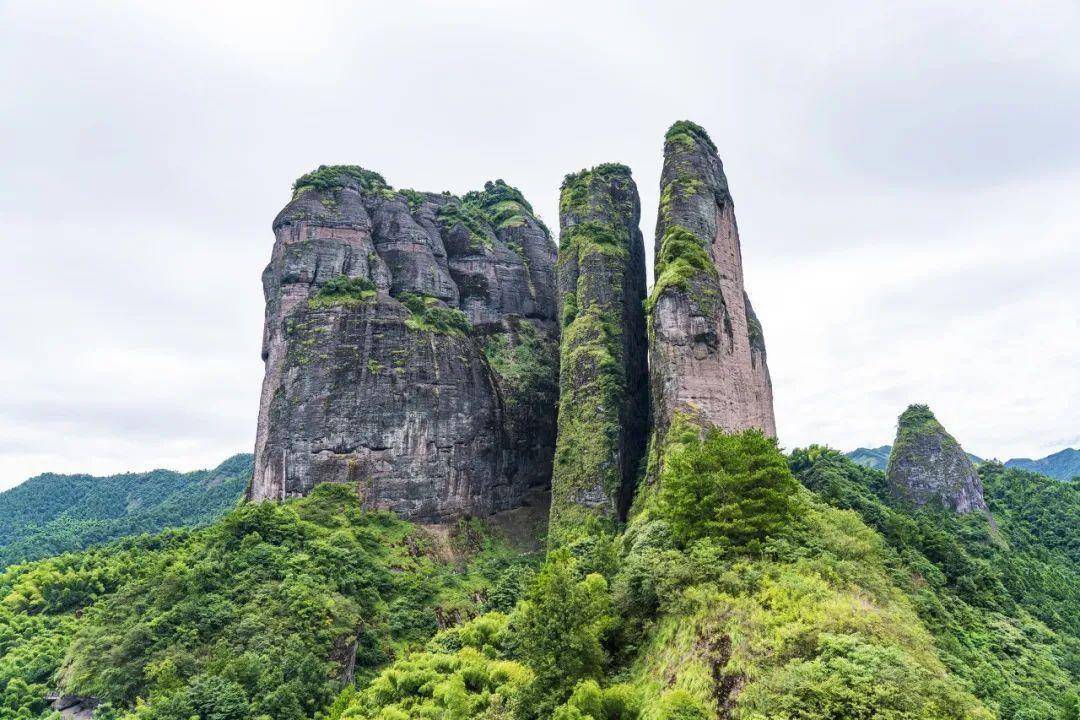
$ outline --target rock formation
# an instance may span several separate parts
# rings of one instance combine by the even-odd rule
[[[276,238],[270,263],[262,275],[267,308],[262,352],[266,367],[260,407],[253,478],[248,499],[279,499],[307,494],[320,481],[353,484],[369,506],[390,509],[412,520],[440,522],[468,515],[484,515],[520,504],[527,491],[549,483],[554,446],[557,391],[557,325],[554,270],[555,249],[549,234],[520,193],[500,180],[464,197],[393,189],[376,173],[353,166],[322,167],[296,181],[293,198],[272,223]]]
[[[917,506],[922,506],[928,503],[938,503],[958,513],[977,511],[988,512],[980,478],[971,460],[958,443],[940,424],[926,405],[910,405],[899,417],[896,439],[888,462],[886,477],[889,488],[894,495]]]
[[[762,329],[745,292],[740,244],[731,194],[715,145],[701,127],[682,120],[671,127],[665,138],[660,204],[655,239],[655,282],[648,304],[650,328],[650,377],[656,430],[661,437],[676,413],[687,413],[698,422],[733,432],[755,427],[775,437],[772,390]]]
[[[647,438],[648,414],[647,347],[643,304],[646,294],[644,246],[640,228],[640,200],[628,167],[616,164],[606,164],[567,176],[561,188],[559,256],[557,270],[562,329],[558,438],[552,482],[552,536],[558,535],[563,526],[574,522],[582,510],[607,519],[623,518],[631,500]]]

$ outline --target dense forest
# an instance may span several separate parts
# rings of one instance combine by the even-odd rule
[[[167,528],[193,526],[212,522],[234,507],[252,475],[252,457],[249,453],[230,457],[215,469],[183,473],[161,469],[140,473],[127,473],[109,476],[42,474],[0,494],[0,566],[85,548],[119,538],[144,533],[155,533]]]
[[[477,520],[435,530],[363,509],[345,486],[321,485],[306,499],[240,506],[204,529],[173,530],[9,567],[0,577],[0,718],[48,718],[45,694],[55,689],[100,700],[94,718],[154,718],[162,720],[486,718],[644,720],[816,718],[1067,720],[1077,718],[1080,668],[1079,486],[988,462],[979,469],[993,517],[903,507],[887,498],[883,475],[818,446],[783,455],[772,441],[753,431],[732,435],[676,425],[639,490],[628,523],[618,532],[585,522],[546,556],[512,548],[497,531]]]

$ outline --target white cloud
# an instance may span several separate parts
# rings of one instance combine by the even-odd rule
[[[395,185],[463,192],[497,176],[520,186],[552,227],[557,224],[557,187],[564,173],[613,159],[631,165],[643,196],[643,230],[651,247],[663,133],[672,120],[687,117],[706,125],[721,150],[735,195],[751,296],[766,328],[782,441],[789,446],[817,441],[845,447],[889,442],[895,417],[907,402],[926,400],[970,451],[984,455],[1041,455],[1079,441],[1077,252],[1080,149],[1075,131],[1080,85],[1080,13],[1074,3],[915,2],[891,7],[846,1],[749,5],[690,2],[419,3],[59,2],[16,0],[0,6],[0,134],[0,248],[4,257],[0,414],[0,488],[43,470],[107,472],[165,465],[181,469],[212,464],[251,445],[260,377],[261,271],[273,241],[268,228],[294,177],[321,163],[354,162],[379,170]]]

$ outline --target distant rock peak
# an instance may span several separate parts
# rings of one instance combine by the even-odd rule
[[[891,492],[900,499],[918,506],[937,503],[960,514],[977,511],[988,513],[981,481],[973,463],[956,440],[943,428],[927,405],[911,405],[899,416],[897,433],[888,462],[886,477]]]

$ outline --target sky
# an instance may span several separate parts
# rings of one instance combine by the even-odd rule
[[[781,446],[789,449],[818,441],[842,449],[891,443],[897,415],[911,402],[928,403],[965,449],[983,457],[1038,457],[1080,443],[1080,9],[1075,2],[690,2],[492,2],[326,3],[0,0],[0,303],[0,489],[43,471],[108,473],[164,467],[184,470],[207,467],[253,447],[262,364],[259,356],[263,310],[260,276],[274,243],[270,225],[297,176],[321,164],[355,163],[380,172],[395,186],[461,193],[499,177],[521,188],[550,226],[556,226],[558,185],[566,173],[611,160],[630,164],[642,195],[642,229],[651,255],[664,131],[675,119],[691,119],[706,127],[719,148],[735,200],[749,293],[765,329]]]

